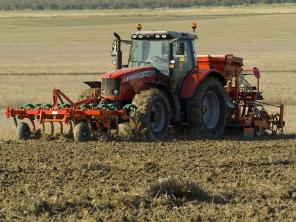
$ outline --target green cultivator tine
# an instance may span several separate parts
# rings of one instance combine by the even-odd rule
[[[59,108],[63,109],[66,108],[71,108],[71,105],[69,104],[59,104]]]
[[[40,106],[43,108],[48,108],[48,109],[52,108],[52,105],[50,104],[44,104]]]
[[[103,109],[112,110],[117,110],[117,106],[109,100],[104,100],[106,101],[102,101],[94,108],[100,109],[105,108]]]
[[[100,103],[96,108],[100,109],[104,108],[108,110],[116,110],[116,106],[115,108],[114,104],[108,103]]]
[[[92,107],[88,104],[82,104],[77,108],[82,109],[89,109]]]
[[[114,104],[110,103],[106,104],[108,105],[109,109],[114,110],[116,110],[116,106]]]
[[[103,103],[99,103],[96,108],[99,109],[103,108],[104,103],[103,105]]]
[[[32,104],[23,104],[21,107],[21,109],[33,109],[36,107]]]
[[[42,104],[37,104],[36,103],[35,108],[41,108],[42,106]]]

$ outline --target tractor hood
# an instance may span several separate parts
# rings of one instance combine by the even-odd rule
[[[155,67],[133,67],[129,68],[125,68],[111,72],[109,72],[103,75],[102,78],[108,79],[112,78],[127,78],[128,80],[129,76],[131,78],[138,76],[140,78],[148,75],[152,75],[155,74]]]

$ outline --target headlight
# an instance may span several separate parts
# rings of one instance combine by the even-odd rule
[[[116,89],[115,88],[112,92],[112,93],[114,96],[118,96],[119,95],[119,91]]]

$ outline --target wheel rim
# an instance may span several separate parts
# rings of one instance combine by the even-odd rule
[[[165,122],[165,110],[163,106],[160,102],[157,102],[153,104],[151,108],[151,114],[150,118],[151,128],[154,132],[159,132],[163,129]]]
[[[212,129],[215,128],[219,120],[220,114],[220,107],[218,98],[216,94],[212,91],[208,91],[205,95],[203,99],[203,120],[205,125],[208,129]]]
[[[88,132],[86,132],[86,130],[82,132],[82,137],[84,140],[88,139]]]
[[[85,126],[82,130],[81,135],[83,140],[85,141],[89,140],[89,135],[90,135],[88,126]]]

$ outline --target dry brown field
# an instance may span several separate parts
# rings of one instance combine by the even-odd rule
[[[296,215],[296,163],[296,99],[295,95],[296,73],[295,63],[296,59],[296,5],[284,5],[223,8],[132,10],[83,11],[55,12],[0,12],[0,211],[0,221],[184,221],[296,221]],[[76,98],[85,87],[82,82],[99,78],[97,74],[113,69],[110,53],[114,30],[126,38],[134,31],[137,24],[142,23],[146,31],[160,29],[167,30],[190,31],[191,21],[197,21],[199,38],[198,43],[199,54],[220,54],[231,53],[244,58],[246,68],[258,67],[262,70],[261,87],[267,103],[285,103],[286,128],[283,135],[248,139],[237,136],[226,136],[217,140],[193,140],[186,138],[172,138],[157,142],[127,140],[123,138],[116,138],[103,141],[93,141],[81,144],[61,138],[51,141],[46,140],[21,142],[15,141],[15,129],[12,121],[5,118],[4,111],[7,106],[18,106],[23,103],[50,103],[52,88],[59,88],[72,98]]]
[[[281,136],[276,139],[246,140],[239,138],[231,138],[217,141],[211,140],[198,141],[184,140],[175,140],[157,142],[131,141],[74,143],[62,140],[50,141],[28,141],[24,142],[8,141],[0,143],[0,182],[0,220],[5,221],[294,221],[296,217],[296,182],[295,136]]]

